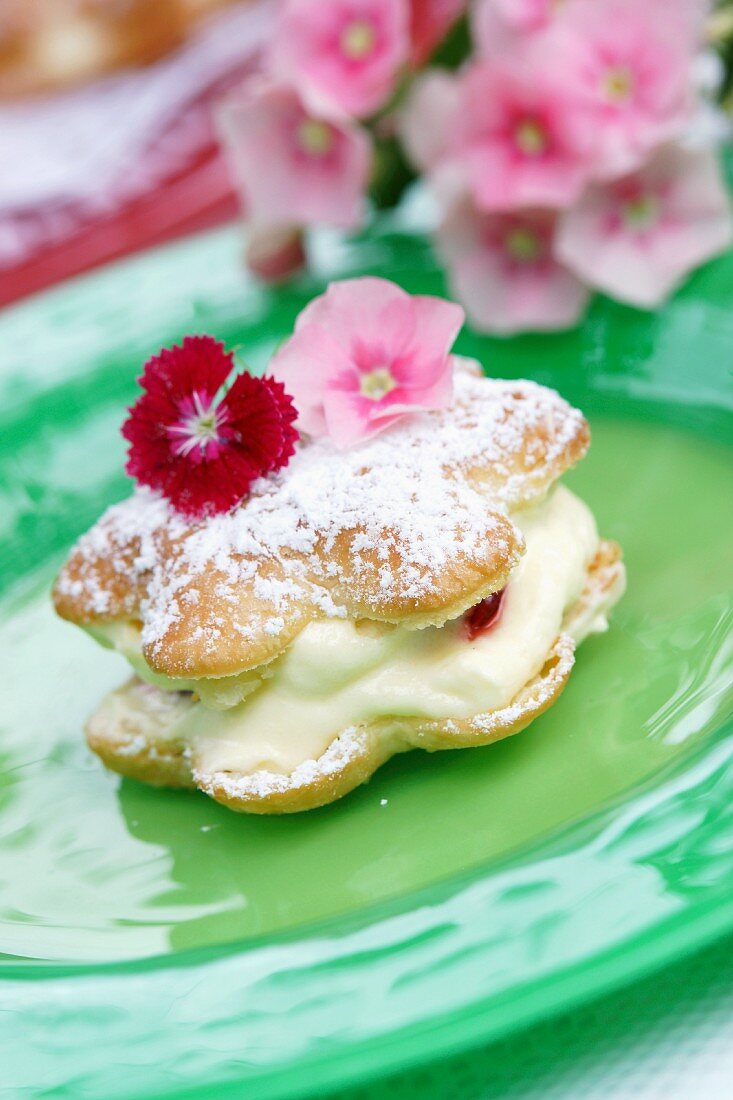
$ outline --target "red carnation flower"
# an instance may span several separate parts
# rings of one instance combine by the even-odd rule
[[[139,382],[144,392],[130,409],[121,433],[130,442],[126,470],[136,481],[162,493],[178,511],[195,520],[229,510],[247,494],[253,481],[288,464],[298,435],[292,424],[298,417],[291,398],[274,378],[257,378],[245,372],[238,374],[225,394],[221,391],[234,369],[233,355],[225,350],[224,345],[209,336],[189,336],[178,346],[163,350],[147,362]]]

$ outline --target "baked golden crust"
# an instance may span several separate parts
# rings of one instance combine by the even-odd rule
[[[442,625],[505,584],[524,551],[523,535],[511,520],[511,512],[542,498],[558,478],[585,454],[590,437],[585,419],[552,391],[529,383],[487,380],[466,369],[455,371],[455,396],[451,408],[422,415],[349,452],[337,452],[326,442],[304,442],[288,468],[264,482],[233,513],[191,526],[172,513],[163,501],[144,491],[110,510],[77,545],[57,580],[53,596],[59,615],[81,625],[137,620],[142,623],[143,655],[153,671],[177,678],[220,677],[256,668],[280,654],[307,623],[324,615],[398,623],[407,629]]]
[[[578,640],[593,632],[595,619],[617,603],[624,591],[626,583],[626,575],[621,547],[614,540],[604,540],[600,542],[598,550],[589,568],[585,585],[580,597],[567,612],[562,628]]]
[[[234,811],[262,814],[293,813],[328,804],[365,782],[390,756],[416,747],[430,751],[486,745],[520,731],[553,704],[563,690],[573,666],[575,646],[596,619],[619,598],[625,581],[620,549],[615,543],[603,541],[588,573],[582,594],[566,615],[561,632],[551,648],[540,672],[502,709],[461,720],[390,719],[341,732],[318,761],[306,761],[290,777],[267,772],[244,775],[228,772],[205,773],[194,751],[190,756],[182,744],[166,732],[166,722],[193,704],[186,696],[168,696],[135,680],[107,696],[87,727],[88,743],[108,767],[128,776],[159,785],[196,787]]]
[[[220,803],[237,812],[264,814],[292,813],[320,807],[341,798],[368,780],[381,765],[393,755],[415,748],[438,751],[442,749],[483,746],[520,732],[555,701],[565,686],[574,662],[574,643],[568,635],[561,635],[554,644],[540,673],[522,689],[507,707],[464,722],[430,722],[401,720],[398,726],[387,721],[342,734],[316,764],[321,766],[303,769],[303,779],[296,772],[289,782],[269,787],[222,771],[208,775],[198,772],[194,761],[193,775],[196,786]]]
[[[195,786],[186,754],[186,744],[169,735],[166,725],[182,708],[192,705],[190,700],[178,695],[159,691],[134,678],[107,696],[86,725],[87,743],[107,767],[122,775],[156,786],[183,788]]]

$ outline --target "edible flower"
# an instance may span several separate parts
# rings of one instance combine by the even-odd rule
[[[324,294],[310,302],[297,318],[294,335],[278,350],[271,363],[272,374],[293,394],[298,407],[300,429],[314,437],[328,437],[342,450],[387,428],[398,421],[417,412],[446,407],[452,395],[452,360],[449,351],[465,317],[461,307],[433,296],[412,296],[390,281],[370,276],[332,283]]]
[[[254,480],[285,466],[293,454],[298,434],[293,425],[298,413],[281,383],[270,377],[257,378],[246,372],[236,374],[227,389],[227,383],[235,370],[233,355],[211,336],[187,336],[180,345],[164,349],[147,361],[140,382],[143,392],[131,408],[121,432],[130,445],[125,471],[139,483],[161,493],[180,514],[195,520],[230,510],[247,495]]]

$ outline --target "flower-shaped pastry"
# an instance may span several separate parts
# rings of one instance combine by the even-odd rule
[[[56,610],[126,656],[135,672],[132,681],[106,698],[87,726],[88,742],[106,764],[124,774],[159,785],[194,786],[235,810],[258,813],[292,812],[331,802],[365,780],[392,754],[416,747],[437,749],[485,744],[520,730],[557,699],[571,672],[575,644],[599,628],[624,586],[619,548],[600,539],[590,510],[556,480],[586,452],[589,431],[583,417],[555,393],[529,382],[487,380],[477,364],[449,355],[461,313],[448,303],[411,296],[382,280],[364,280],[335,286],[305,309],[292,340],[275,358],[271,369],[286,382],[307,430],[286,465],[281,461],[292,445],[291,406],[276,382],[259,383],[259,406],[248,396],[256,380],[237,377],[219,404],[214,396],[226,373],[220,346],[185,342],[187,370],[178,375],[171,363],[182,351],[163,353],[143,377],[148,386],[134,436],[149,434],[177,493],[184,481],[176,466],[198,451],[190,475],[235,444],[269,469],[229,511],[201,509],[193,523],[164,497],[168,482],[149,479],[128,501],[113,506],[74,548],[54,587]],[[375,419],[363,413],[363,401],[375,403],[403,390]],[[211,480],[207,490],[217,505],[219,488]],[[195,359],[207,350],[206,370]]]

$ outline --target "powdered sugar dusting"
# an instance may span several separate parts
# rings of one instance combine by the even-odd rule
[[[575,661],[575,644],[572,638],[562,633],[555,644],[553,654],[556,658],[556,663],[546,675],[540,675],[528,688],[523,691],[509,704],[500,710],[478,715],[470,720],[470,727],[485,737],[494,733],[514,726],[529,713],[535,714],[543,709],[557,694],[558,685],[567,679]]]
[[[248,774],[218,771],[212,774],[200,774],[193,768],[194,780],[202,791],[232,800],[242,799],[251,800],[303,789],[341,773],[349,763],[365,753],[367,746],[367,732],[352,727],[343,731],[331,744],[321,757],[304,761],[289,776],[264,770]]]
[[[99,578],[97,563],[105,558],[136,595],[137,607],[124,610],[143,620],[143,643],[154,653],[173,623],[189,616],[201,598],[196,579],[216,575],[218,582],[195,626],[197,640],[215,652],[222,635],[236,633],[243,639],[280,636],[296,608],[307,605],[320,616],[347,616],[349,594],[355,587],[374,610],[399,598],[415,605],[441,585],[441,577],[457,563],[485,553],[487,539],[500,546],[508,529],[504,517],[516,506],[545,491],[549,468],[555,477],[569,462],[565,457],[583,429],[583,418],[554,392],[529,382],[486,380],[469,368],[456,370],[454,400],[449,409],[417,415],[353,449],[337,452],[328,440],[304,441],[286,469],[255,483],[251,496],[236,509],[191,527],[154,493],[140,489],[127,501],[110,509],[79,545],[82,568],[60,577],[59,590],[82,600],[94,615],[109,614],[109,596]],[[241,618],[244,590],[249,593],[248,616]]]

